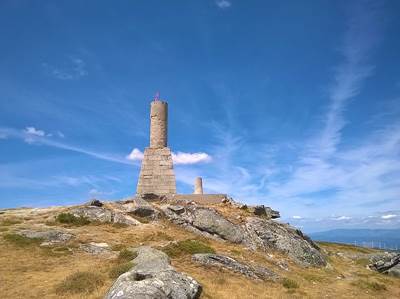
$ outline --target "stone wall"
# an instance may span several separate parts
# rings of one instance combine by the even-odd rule
[[[168,147],[160,148],[150,148],[145,148],[144,157],[142,163],[139,180],[137,188],[137,194],[144,194],[151,193],[159,195],[176,194],[176,183],[171,152]]]

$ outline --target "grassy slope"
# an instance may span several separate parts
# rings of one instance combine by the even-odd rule
[[[78,249],[79,242],[106,242],[118,250],[126,247],[143,245],[160,246],[165,245],[172,240],[198,239],[220,253],[229,255],[240,261],[266,266],[287,279],[285,283],[275,282],[254,281],[228,271],[211,268],[207,269],[191,261],[190,255],[182,253],[172,258],[172,263],[178,270],[189,274],[203,285],[203,298],[377,298],[400,298],[400,281],[365,269],[365,260],[354,261],[348,258],[337,255],[338,252],[353,254],[372,252],[366,249],[330,243],[322,243],[321,247],[329,254],[330,267],[321,269],[309,268],[301,268],[294,264],[283,255],[276,252],[265,253],[248,251],[244,247],[210,240],[205,240],[169,223],[147,224],[134,228],[116,227],[109,224],[66,227],[78,237],[64,246],[72,248],[72,253],[59,248],[51,250],[40,248],[36,243],[20,246],[5,240],[3,236],[18,228],[46,227],[45,223],[52,224],[55,215],[63,210],[63,208],[35,210],[28,209],[8,211],[0,217],[0,294],[6,298],[102,298],[115,279],[109,277],[117,263],[116,259],[106,259],[90,255]],[[91,272],[101,278],[101,283],[92,293],[64,294],[56,293],[58,285],[68,276],[78,271]],[[288,262],[290,271],[285,271],[277,265],[278,260]],[[220,211],[227,215],[229,210]]]

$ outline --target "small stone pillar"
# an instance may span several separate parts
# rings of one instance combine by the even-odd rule
[[[167,147],[167,132],[168,110],[168,106],[167,102],[162,101],[158,100],[151,101],[150,125],[150,148],[162,148]]]
[[[196,177],[194,185],[194,194],[203,194],[202,178],[200,177]]]

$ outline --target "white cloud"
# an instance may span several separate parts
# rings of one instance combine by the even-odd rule
[[[390,214],[386,215],[382,215],[381,218],[384,219],[391,219],[397,217],[397,215],[393,214]]]
[[[58,137],[63,138],[66,136],[60,131],[57,131],[56,133]]]
[[[303,217],[295,215],[296,216],[292,216],[293,219],[302,219]]]
[[[200,152],[198,153],[190,153],[178,152],[176,153],[172,153],[172,157],[174,164],[179,165],[195,164],[202,163],[210,162],[212,157],[205,153]],[[135,161],[139,161],[143,159],[144,155],[144,153],[135,147],[130,154],[126,157],[129,160]]]
[[[332,219],[335,220],[340,221],[344,220],[348,220],[353,219],[351,217],[347,216],[340,216]]]
[[[0,139],[7,139],[8,136],[4,133],[1,133],[0,131]]]
[[[231,6],[231,2],[226,0],[218,0],[215,2],[218,7],[222,9],[225,9],[230,7]]]
[[[46,135],[44,131],[43,130],[39,130],[34,127],[26,127],[24,131],[26,134],[39,136],[42,137]]]
[[[211,157],[206,153],[199,152],[197,153],[191,153],[177,152],[176,154],[172,152],[172,157],[174,164],[193,164],[210,162],[211,161]]]
[[[135,148],[132,151],[126,158],[129,160],[135,161],[142,160],[144,156],[143,151],[142,153],[139,149]]]

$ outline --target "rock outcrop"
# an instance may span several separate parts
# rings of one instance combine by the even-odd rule
[[[167,218],[173,222],[201,235],[228,241],[234,243],[241,243],[254,250],[259,249],[266,251],[272,249],[280,251],[287,254],[297,262],[302,265],[307,266],[325,266],[326,262],[325,258],[321,253],[317,245],[299,230],[286,224],[280,223],[267,218],[259,217],[248,217],[244,224],[235,224],[229,221],[215,210],[211,208],[201,207],[194,205],[180,206],[165,205],[161,207]]]
[[[303,235],[301,231],[287,224],[280,223],[272,220],[268,220],[255,217],[249,217],[245,225],[246,233],[245,243],[252,249],[261,249],[265,251],[269,249],[274,249],[287,254],[298,263],[307,266],[325,266],[326,262],[325,258],[321,253],[318,247],[311,239],[304,235]]]
[[[181,206],[174,206],[166,205],[161,208],[169,219],[175,223],[183,226],[192,231],[197,232],[205,236],[229,241],[233,243],[241,243],[243,239],[244,230],[236,225],[226,219],[215,210],[210,208],[200,207],[194,205],[185,207]]]
[[[398,253],[392,253],[386,252],[384,253],[375,255],[370,258],[371,264],[367,266],[372,270],[378,271],[378,272],[390,275],[391,276],[400,277],[400,254]]]
[[[74,238],[74,235],[70,233],[63,230],[53,229],[49,229],[51,230],[23,230],[15,232],[19,235],[25,236],[25,237],[33,239],[40,239],[44,241],[41,245],[50,245],[58,243],[63,243],[68,241],[73,238]]]
[[[115,282],[105,297],[105,299],[147,299],[151,298],[166,299],[184,299],[199,298],[201,291],[201,287],[197,281],[183,273],[178,272],[170,265],[170,261],[167,255],[160,251],[146,246],[136,248],[137,257],[133,261],[134,265],[132,269],[120,276]]]
[[[194,254],[191,259],[196,262],[204,265],[228,269],[234,272],[239,273],[245,276],[253,279],[272,280],[276,280],[278,277],[278,275],[266,268],[258,266],[259,267],[255,267],[241,263],[230,257],[221,255],[213,254]]]
[[[94,221],[104,223],[117,223],[129,225],[138,225],[141,223],[132,217],[122,212],[116,211],[102,207],[94,206],[81,206],[71,210],[70,213],[78,217],[84,217],[91,221]]]

